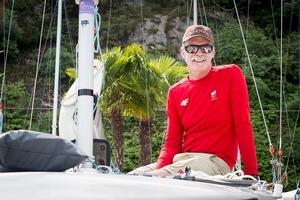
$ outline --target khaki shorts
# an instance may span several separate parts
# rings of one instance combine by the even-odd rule
[[[230,172],[230,169],[226,162],[220,158],[212,154],[200,153],[179,153],[181,154],[176,154],[173,159],[173,163],[162,168],[169,172],[171,175],[175,175],[180,171],[184,171],[186,167],[191,167],[191,169],[195,172],[203,172],[207,174],[208,175],[224,175]],[[151,171],[155,169],[156,163],[153,163],[146,166],[143,166],[136,169],[128,173],[131,174],[143,174]]]
[[[176,154],[173,159],[173,163],[169,165],[163,167],[163,169],[167,170],[169,172],[173,175],[177,174],[178,171],[184,171],[186,167],[191,167],[192,170],[196,172],[199,171],[203,172],[209,175],[224,175],[230,172],[230,169],[226,162],[220,158],[215,155],[211,154],[201,153],[179,153],[181,154]]]

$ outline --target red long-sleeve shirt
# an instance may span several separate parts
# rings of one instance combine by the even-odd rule
[[[157,162],[159,168],[172,163],[173,158],[176,154],[186,152],[197,152],[214,154],[222,159],[228,164],[231,169],[235,166],[237,159],[237,152],[239,147],[246,174],[252,174],[257,175],[258,171],[256,154],[253,135],[252,126],[250,120],[250,110],[248,100],[248,93],[245,79],[239,67],[235,65],[224,65],[222,66],[214,66],[206,76],[199,80],[191,80],[185,78],[174,85],[170,88],[168,93],[167,108],[168,121],[167,132],[165,142]]]

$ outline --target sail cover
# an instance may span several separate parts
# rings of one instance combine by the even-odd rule
[[[77,97],[78,79],[76,79],[61,102],[61,106],[59,118],[59,136],[66,139],[70,141],[76,139],[77,121]],[[93,69],[94,77],[94,89],[93,87],[94,95],[94,108],[93,139],[105,139],[102,123],[101,113],[97,105],[97,100],[99,97],[101,90],[104,71],[104,65],[99,60],[95,59],[94,62],[94,71]]]

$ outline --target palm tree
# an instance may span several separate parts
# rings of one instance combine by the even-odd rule
[[[155,59],[149,59],[146,52],[140,44],[131,44],[123,50],[119,47],[108,50],[103,56],[103,60],[105,64],[105,86],[103,90],[102,98],[100,105],[102,109],[109,113],[111,121],[114,149],[118,167],[122,170],[123,162],[124,129],[123,120],[123,116],[131,116],[139,119],[139,127],[140,155],[140,165],[145,165],[151,163],[151,128],[152,120],[158,108],[164,107],[168,88],[177,81],[181,79],[186,74],[187,70],[171,57],[165,56]],[[75,72],[66,71],[71,74]]]
[[[128,53],[131,57],[130,63],[133,67],[130,78],[125,81],[120,83],[127,91],[126,93],[127,103],[124,109],[124,114],[128,116],[133,116],[139,118],[139,138],[141,147],[140,150],[140,165],[145,165],[151,163],[151,128],[152,120],[158,108],[165,104],[166,96],[168,88],[177,81],[181,79],[186,73],[186,68],[181,67],[177,61],[167,56],[163,56],[157,59],[148,59],[147,55],[141,45],[134,44],[129,46],[124,50],[124,54]]]
[[[109,114],[111,121],[112,130],[113,142],[117,164],[120,170],[122,170],[123,162],[124,129],[122,115],[122,103],[120,100],[125,92],[122,92],[122,87],[118,83],[119,79],[122,79],[122,76],[124,76],[124,69],[128,62],[128,58],[122,56],[123,52],[120,47],[115,47],[106,52],[103,56],[103,60],[105,65],[105,85],[103,89],[102,96],[100,103],[101,110],[105,111]],[[76,68],[69,68],[64,71],[71,79],[76,79]]]
[[[126,90],[126,103],[123,114],[127,116],[131,116],[135,117],[139,119],[139,127],[140,155],[140,164],[143,165],[151,163],[151,127],[151,119],[154,114],[153,106],[162,100],[156,91],[157,85],[157,79],[154,74],[148,66],[149,59],[145,51],[141,45],[137,44],[133,44],[128,46],[124,50],[124,55],[129,58],[130,74],[131,75],[119,82]]]
[[[124,134],[124,128],[122,114],[122,109],[123,105],[122,100],[123,100],[124,92],[123,88],[120,86],[119,81],[121,79],[125,76],[126,68],[128,61],[127,57],[123,56],[123,52],[120,47],[116,47],[106,52],[103,56],[103,58],[105,65],[105,83],[102,101],[101,101],[100,105],[102,108],[102,110],[106,110],[110,115],[112,130],[113,142],[117,165],[121,171],[123,167],[123,162],[124,156],[123,157]]]

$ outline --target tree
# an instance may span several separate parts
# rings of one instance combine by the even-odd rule
[[[109,111],[111,118],[113,136],[113,140],[116,148],[116,154],[118,165],[122,167],[124,138],[123,134],[124,130],[124,126],[122,122],[122,116],[129,116],[137,118],[139,122],[140,159],[140,165],[150,164],[151,160],[151,127],[152,119],[155,115],[155,112],[165,104],[167,91],[170,86],[185,75],[186,69],[180,66],[178,62],[171,58],[166,56],[156,59],[149,59],[147,54],[140,44],[130,44],[122,50],[119,48],[115,48],[107,52],[104,56],[104,60],[106,68],[106,83],[110,84],[105,86],[103,96],[102,107]]]
[[[139,130],[140,152],[140,165],[145,165],[151,163],[151,141],[152,137],[151,128],[152,120],[157,110],[165,104],[168,88],[177,81],[181,79],[186,73],[186,68],[183,68],[178,62],[171,58],[166,56],[163,56],[159,58],[149,60],[147,55],[141,45],[133,44],[125,48],[124,53],[131,56],[130,63],[134,70],[132,70],[130,78],[119,83],[127,89],[126,96],[128,99],[128,103],[125,107],[124,114],[128,116],[133,116],[139,119]]]
[[[27,121],[26,118],[26,114],[27,110],[25,109],[28,105],[28,96],[26,92],[24,82],[22,80],[15,82],[6,84],[6,86],[4,92],[5,95],[4,100],[4,131],[7,131],[19,129],[24,129],[24,127],[28,127]]]
[[[126,70],[125,70],[127,63],[128,58],[122,55],[123,52],[120,47],[116,47],[110,50],[109,50],[103,55],[103,59],[105,64],[105,85],[103,91],[103,97],[100,103],[101,109],[109,113],[111,119],[111,123],[113,135],[113,143],[115,147],[115,154],[118,166],[120,170],[122,170],[123,164],[123,155],[124,133],[124,128],[122,116],[122,109],[123,105],[122,102],[124,99],[124,92],[122,87],[120,86],[119,81],[125,74]]]

